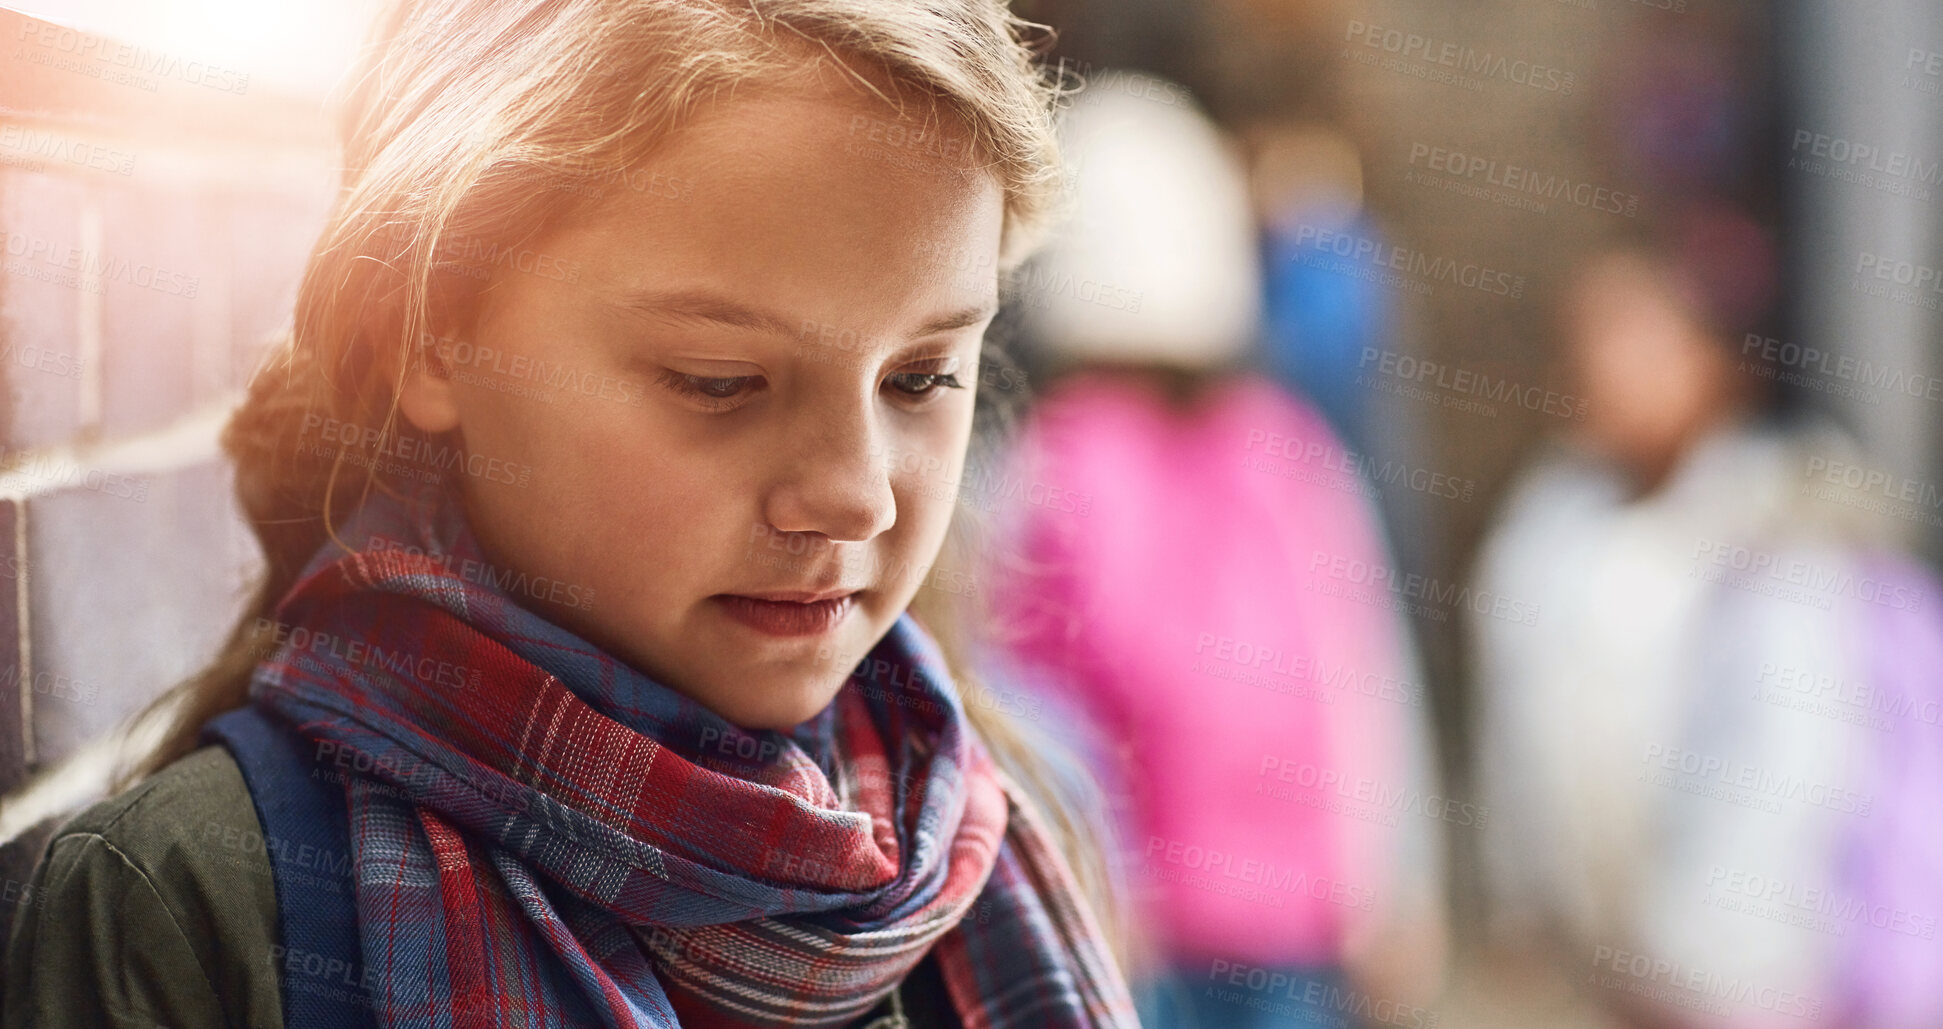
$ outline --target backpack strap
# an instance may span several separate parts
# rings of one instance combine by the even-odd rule
[[[346,796],[340,775],[329,763],[314,759],[314,745],[255,706],[248,704],[212,719],[202,729],[201,742],[225,745],[238,764],[261,824],[275,887],[281,953],[276,955],[285,1029],[376,1029],[376,1020],[366,987],[358,931]]]

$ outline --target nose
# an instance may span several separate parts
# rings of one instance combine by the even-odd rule
[[[785,533],[816,533],[835,541],[866,541],[892,528],[896,517],[896,503],[875,422],[867,399],[815,405],[790,427],[789,437],[779,448],[780,471],[765,499],[765,515],[774,530]]]

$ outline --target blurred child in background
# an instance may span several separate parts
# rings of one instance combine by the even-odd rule
[[[1385,563],[1380,532],[1356,463],[1316,412],[1241,365],[1259,333],[1261,268],[1243,177],[1222,136],[1189,104],[1155,103],[1150,80],[1114,71],[1088,85],[1061,128],[1076,168],[1076,205],[1069,225],[1021,283],[1028,331],[1042,362],[1064,371],[1036,404],[1007,473],[1028,500],[1011,526],[1021,560],[999,572],[998,602],[1011,635],[1004,658],[1095,726],[1101,777],[1124,795],[1126,862],[1149,939],[1142,1018],[1153,1026],[1331,1025],[1425,1003],[1440,977],[1443,945],[1440,817],[1419,678],[1400,621],[1387,609],[1332,594],[1328,570],[1344,562]]]
[[[1537,626],[1474,618],[1481,798],[1494,814],[1483,840],[1487,906],[1501,939],[1557,950],[1571,975],[1639,1024],[1692,1026],[1937,1025],[1931,990],[1907,977],[1890,992],[1866,984],[1864,969],[1938,954],[1907,916],[1900,931],[1872,924],[1874,910],[1935,907],[1907,882],[1940,851],[1903,807],[1911,795],[1933,805],[1941,783],[1894,782],[1893,743],[1908,744],[1907,767],[1933,754],[1936,729],[1876,708],[1892,691],[1934,691],[1903,662],[1878,660],[1883,640],[1894,636],[1910,659],[1938,653],[1937,593],[1842,490],[1816,490],[1814,469],[1857,462],[1846,436],[1814,421],[1778,419],[1769,384],[1776,373],[1731,343],[1769,266],[1757,234],[1733,215],[1697,215],[1676,246],[1630,245],[1598,253],[1573,276],[1560,311],[1575,393],[1587,399],[1585,419],[1573,436],[1556,441],[1516,483],[1481,554],[1476,586],[1538,608]],[[1922,1018],[1884,1018],[1890,1008]]]

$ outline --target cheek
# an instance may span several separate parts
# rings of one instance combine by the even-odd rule
[[[968,412],[966,417],[942,425],[921,439],[912,441],[891,472],[891,484],[900,504],[898,521],[905,529],[904,539],[933,551],[941,543],[962,492],[976,485],[966,481],[965,460],[970,428]]]
[[[616,402],[559,395],[552,404],[477,391],[462,400],[462,423],[469,447],[532,468],[525,487],[470,479],[467,484],[479,528],[515,554],[511,560],[565,579],[628,594],[655,584],[669,588],[707,571],[706,560],[747,539],[747,517],[729,506],[744,491],[732,480],[738,462],[713,459],[679,444],[642,409]],[[626,573],[627,568],[656,567],[658,575],[644,579]]]
[[[955,476],[940,468],[934,471],[899,471],[892,476],[892,488],[897,500],[898,512],[895,537],[903,548],[930,545],[933,539],[942,537],[944,524],[948,523],[958,486]]]

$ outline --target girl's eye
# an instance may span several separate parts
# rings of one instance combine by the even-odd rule
[[[762,376],[708,377],[687,374],[665,369],[657,378],[660,383],[678,393],[701,402],[706,406],[717,408],[733,406],[731,402],[749,390],[752,384],[761,384]]]
[[[950,373],[900,373],[889,376],[889,380],[899,392],[911,397],[924,397],[936,393],[939,388],[964,388],[956,376]]]

